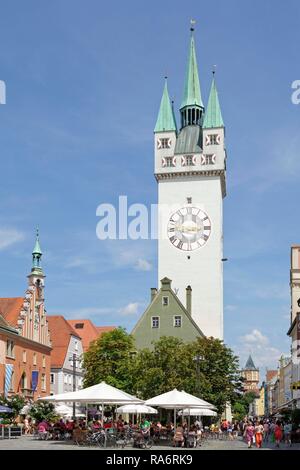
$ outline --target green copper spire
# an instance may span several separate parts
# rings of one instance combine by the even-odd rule
[[[39,270],[40,271],[42,270],[41,265],[41,261],[42,253],[39,241],[39,230],[37,227],[36,234],[36,240],[34,248],[32,254],[33,259],[32,270],[33,271]]]
[[[184,92],[182,101],[180,110],[181,109],[187,106],[193,106],[195,105],[204,108],[201,96],[200,86],[196,56],[194,38],[193,33],[194,29],[192,26],[191,31],[191,35],[190,48],[187,69],[185,81]]]
[[[159,111],[157,121],[155,127],[154,132],[173,131],[177,130],[176,122],[173,109],[172,108],[169,96],[167,84],[167,77],[165,77],[165,83]]]
[[[213,128],[224,127],[224,124],[221,112],[218,95],[215,79],[213,71],[213,78],[208,103],[204,119],[203,128]]]

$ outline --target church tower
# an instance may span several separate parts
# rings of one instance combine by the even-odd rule
[[[154,133],[155,163],[155,175],[158,185],[158,201],[159,205],[158,224],[158,283],[164,276],[173,280],[173,288],[184,305],[187,285],[193,288],[192,317],[205,335],[223,339],[223,268],[222,264],[223,252],[223,199],[226,194],[226,184],[225,169],[226,153],[224,140],[225,130],[219,102],[215,77],[213,76],[209,98],[206,111],[202,101],[195,46],[194,29],[191,28],[190,44],[183,96],[180,108],[180,127],[178,132],[173,106],[170,101],[166,80]]]

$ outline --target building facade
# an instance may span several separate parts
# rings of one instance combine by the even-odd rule
[[[69,320],[68,318],[68,322],[75,331],[81,338],[83,348],[83,352],[86,352],[89,348],[92,342],[98,339],[104,333],[114,330],[117,326],[98,326],[94,325],[92,321],[88,319],[83,319]]]
[[[50,391],[50,363],[51,343],[44,303],[44,283],[45,277],[41,264],[42,255],[38,233],[32,256],[33,261],[31,271],[28,277],[28,286],[24,297],[8,298],[0,298],[0,314],[9,328],[5,328],[2,320],[2,327],[0,333],[1,350],[0,354],[0,392],[7,395],[18,394],[23,395],[27,400],[49,395]]]
[[[192,318],[205,335],[223,339],[223,199],[226,195],[226,166],[225,129],[218,98],[215,77],[213,77],[208,103],[206,109],[202,100],[195,48],[194,33],[192,27],[188,62],[183,97],[180,108],[180,123],[178,131],[173,107],[171,104],[166,81],[154,133],[155,163],[155,175],[158,185],[159,214],[158,219],[158,283],[164,276],[173,280],[173,288],[181,303],[185,302],[185,286],[190,285],[193,291]]]
[[[276,391],[274,391],[278,378],[278,370],[268,370],[266,373],[266,381],[264,382],[265,394],[265,414],[268,416],[273,414],[276,410],[276,401],[275,403],[276,395]]]
[[[47,318],[50,332],[52,340],[51,369],[50,383],[51,389],[51,394],[56,394],[78,390],[83,388],[83,379],[84,375],[82,367],[83,353],[83,347],[81,338],[64,317],[60,315],[48,315]]]
[[[300,409],[300,245],[293,245],[291,248],[291,258],[290,281],[291,305],[290,326],[287,333],[291,339],[291,358],[292,362],[291,367],[292,367],[291,376],[291,386],[293,406]]]
[[[186,289],[186,308],[181,302],[171,287],[171,280],[167,278],[161,279],[161,287],[159,291],[156,289],[151,289],[151,300],[150,304],[135,326],[132,331],[135,341],[135,345],[137,349],[141,349],[146,348],[153,349],[153,342],[157,341],[163,336],[171,336],[179,338],[186,342],[192,341],[199,337],[205,337],[191,316],[192,294],[192,289],[188,285]]]
[[[255,391],[253,392],[258,393],[259,389],[259,369],[255,367],[255,366],[252,358],[250,354],[249,357],[246,363],[244,368],[241,371],[241,376],[243,377],[244,381],[243,388],[244,386],[244,392]]]

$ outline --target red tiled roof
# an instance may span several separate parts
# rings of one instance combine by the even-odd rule
[[[47,314],[48,327],[50,334],[52,344],[51,361],[51,367],[57,368],[61,368],[63,366],[68,349],[70,338],[72,335],[80,339],[82,338],[79,335],[72,327],[64,317],[60,315],[54,315],[48,316]]]
[[[15,298],[0,298],[0,313],[7,322],[12,326],[17,326],[17,322],[20,311],[23,305],[24,299],[23,297],[17,297]]]
[[[266,381],[268,382],[272,380],[277,374],[277,370],[267,370],[266,375]]]
[[[68,320],[69,323],[82,338],[83,349],[85,353],[88,349],[91,342],[95,340],[104,333],[111,331],[117,327],[113,326],[106,326],[98,327],[93,324],[91,320],[87,319],[81,319],[77,320]]]

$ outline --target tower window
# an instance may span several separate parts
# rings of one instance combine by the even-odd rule
[[[159,328],[159,318],[158,316],[154,316],[151,318],[151,322],[152,328]]]
[[[212,134],[208,136],[209,138],[208,145],[218,145],[219,143],[219,138],[218,134]]]
[[[192,202],[192,197],[187,197],[187,204],[191,204]]]
[[[168,138],[161,138],[157,140],[157,148],[160,149],[164,149],[171,148],[172,140]]]
[[[175,167],[175,165],[174,158],[172,157],[165,157],[163,160],[163,162],[164,166],[169,167]]]
[[[206,155],[202,155],[201,162],[202,165],[208,165],[215,164],[216,162],[216,155],[214,154],[208,154]]]
[[[163,298],[162,296],[162,305],[164,306],[168,306],[169,304],[169,298],[168,296],[164,296]]]
[[[195,156],[191,155],[187,155],[183,157],[182,158],[182,166],[194,166],[195,164]]]
[[[182,317],[183,316],[177,315],[175,316],[174,317],[174,321],[173,326],[176,327],[181,327],[182,325]]]

